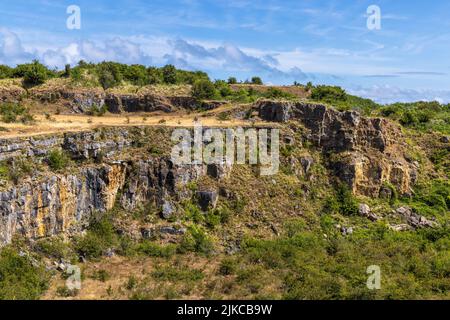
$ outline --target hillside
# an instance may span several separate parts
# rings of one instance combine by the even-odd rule
[[[349,95],[339,87],[300,85],[280,87],[227,81],[210,81],[206,74],[163,68],[145,68],[106,63],[97,65],[83,64],[59,74],[47,74],[39,83],[29,84],[26,72],[11,71],[7,78],[0,81],[0,264],[0,298],[55,299],[436,299],[450,299],[450,183],[450,106],[432,102],[386,105]],[[170,139],[174,128],[184,128],[192,133],[195,122],[201,122],[205,129],[267,128],[280,129],[280,166],[276,175],[262,175],[260,164],[175,164],[170,157],[174,142]],[[382,271],[381,290],[367,289],[367,267],[377,265]],[[81,269],[82,288],[76,291],[66,287],[67,269],[74,265]]]

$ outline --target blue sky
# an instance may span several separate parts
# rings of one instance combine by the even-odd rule
[[[234,0],[136,0],[94,1],[80,0],[62,1],[40,0],[1,1],[0,8],[0,63],[12,65],[36,58],[53,67],[61,67],[67,63],[75,64],[81,59],[92,61],[112,60],[128,63],[139,63],[159,66],[170,62],[180,68],[205,70],[214,78],[226,78],[232,75],[244,80],[254,75],[260,75],[266,83],[289,84],[295,81],[342,85],[350,92],[382,102],[424,100],[450,101],[450,1],[362,0],[286,0],[282,1]],[[78,5],[81,10],[81,30],[70,30],[65,26],[68,15],[65,11],[69,5]],[[367,7],[376,4],[381,10],[381,30],[367,29]]]

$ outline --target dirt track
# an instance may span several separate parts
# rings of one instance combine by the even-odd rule
[[[20,123],[4,123],[0,122],[0,127],[7,129],[7,131],[0,131],[0,138],[24,137],[57,133],[82,131],[107,126],[154,126],[187,127],[192,126],[196,117],[204,126],[217,127],[224,127],[247,126],[252,122],[241,120],[233,120],[221,121],[212,115],[207,116],[196,114],[185,115],[167,114],[150,114],[142,115],[107,115],[99,117],[91,117],[84,115],[53,115],[49,118],[42,115],[35,115],[35,123],[29,125],[25,125]],[[256,123],[263,126],[269,123]]]

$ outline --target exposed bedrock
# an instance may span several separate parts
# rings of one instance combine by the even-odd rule
[[[74,175],[53,175],[47,179],[39,181],[30,181],[0,193],[0,244],[9,243],[15,234],[23,235],[31,239],[35,239],[62,233],[71,234],[81,231],[88,221],[90,216],[96,212],[104,212],[113,208],[116,203],[126,209],[131,210],[148,201],[154,201],[162,207],[164,197],[171,197],[176,198],[182,196],[177,187],[197,178],[206,171],[202,166],[174,166],[168,158],[155,158],[133,162],[117,162],[84,168]]]
[[[406,160],[402,135],[400,129],[392,123],[384,119],[362,117],[358,112],[352,111],[340,112],[320,104],[297,102],[285,102],[261,101],[257,104],[260,118],[267,121],[284,122],[291,120],[300,121],[309,131],[308,139],[323,150],[329,157],[329,166],[336,176],[349,185],[355,193],[378,197],[381,193],[385,193],[388,186],[394,186],[400,194],[409,194],[417,176],[417,167]]]

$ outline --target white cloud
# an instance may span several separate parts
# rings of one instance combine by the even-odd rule
[[[4,28],[0,28],[0,62],[4,64],[14,64],[21,63],[25,61],[30,60],[33,56],[33,54],[25,51],[19,38],[16,34]]]

